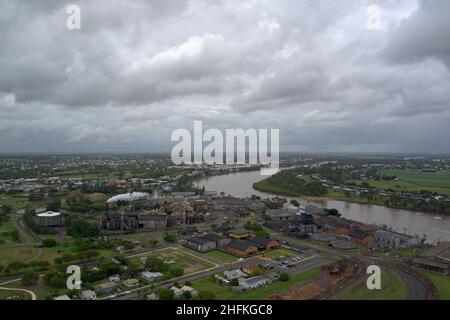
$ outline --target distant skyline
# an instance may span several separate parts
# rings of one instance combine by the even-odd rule
[[[283,0],[279,1],[205,0],[176,1],[72,0],[9,0],[0,2],[0,153],[168,153],[174,144],[169,140],[172,130],[179,128],[193,129],[193,120],[202,120],[206,128],[280,128],[280,152],[327,153],[378,153],[403,154],[450,153],[450,42],[447,37],[450,27],[450,0],[344,0]],[[67,8],[72,3],[81,8],[81,30],[70,30],[66,28]],[[370,10],[375,3],[380,12],[378,17]]]

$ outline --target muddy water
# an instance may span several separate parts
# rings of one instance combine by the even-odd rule
[[[329,208],[336,208],[345,217],[352,220],[370,224],[385,225],[396,231],[414,236],[415,235],[422,237],[425,235],[426,239],[433,242],[440,241],[450,241],[450,216],[441,217],[441,220],[436,219],[434,215],[384,207],[383,206],[349,203],[344,201],[330,200],[315,200],[311,202],[317,205]],[[195,184],[200,187],[205,186],[205,189],[219,192],[238,197],[248,197],[252,195],[257,195],[263,197],[273,196],[272,194],[260,192],[253,189],[253,183],[263,180],[265,177],[260,175],[259,171],[245,172],[212,177],[198,181]],[[306,201],[301,198],[289,197],[289,199],[296,199],[300,201]]]

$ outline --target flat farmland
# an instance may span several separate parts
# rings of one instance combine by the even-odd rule
[[[353,180],[352,182],[359,184],[366,182],[373,187],[380,189],[392,189],[398,191],[404,191],[418,192],[425,190],[442,194],[450,195],[450,171],[432,172],[424,172],[412,170],[383,170],[379,173],[390,176],[396,176],[398,180],[387,181],[385,180]]]

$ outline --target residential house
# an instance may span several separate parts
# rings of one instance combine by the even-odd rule
[[[255,274],[261,271],[259,267],[260,266],[254,265],[249,264],[242,267],[242,271],[247,275],[250,275]]]
[[[198,237],[194,237],[187,239],[186,243],[186,247],[187,246],[192,249],[201,252],[205,252],[216,249],[217,247],[216,242],[207,238],[203,236],[196,236]]]
[[[250,240],[249,241],[255,244],[256,247],[257,245],[258,251],[267,251],[275,249],[279,247],[279,243],[277,240],[266,237],[255,237]]]
[[[254,243],[247,241],[231,240],[226,247],[226,250],[230,253],[237,256],[244,257],[250,256],[258,253],[258,248]]]
[[[214,211],[236,210],[243,208],[244,209],[248,209],[248,205],[245,199],[238,198],[232,197],[223,197],[221,198],[213,199]]]
[[[185,285],[180,288],[183,292],[190,292],[191,296],[194,297],[198,296],[198,291],[195,289],[189,286]]]
[[[285,210],[277,209],[268,209],[265,214],[271,222],[272,221],[290,221],[294,220],[295,216],[295,214],[291,212]]]
[[[91,290],[84,290],[86,291],[82,291],[80,295],[80,300],[96,300],[97,297],[95,292]]]
[[[163,276],[163,274],[159,272],[152,272],[144,271],[140,273],[141,277],[147,281],[153,281],[157,279],[158,278]]]
[[[111,275],[113,276],[109,276],[108,279],[110,282],[114,282],[118,283],[120,280],[120,276],[118,275]]]
[[[266,286],[270,284],[270,280],[266,278],[263,276],[254,276],[256,277],[246,278],[240,278],[238,279],[239,283],[239,287],[240,286],[245,290],[253,289]]]
[[[205,238],[216,243],[216,248],[224,248],[231,240],[227,238],[218,235],[216,234],[211,233],[204,235],[204,239]]]
[[[236,239],[247,239],[253,236],[254,236],[254,232],[249,230],[243,229],[237,229],[239,230],[235,230],[227,231],[226,234],[228,237]]]
[[[195,226],[187,226],[177,230],[178,235],[183,236],[190,235],[194,235],[198,233],[198,228]]]
[[[105,283],[100,284],[96,286],[95,287],[96,291],[101,294],[108,294],[113,292],[118,288],[118,284],[114,282],[107,282]]]
[[[179,296],[183,295],[184,291],[179,288],[175,287],[171,287],[170,289],[174,294],[175,297],[181,297]]]
[[[244,273],[244,272],[238,269],[235,270],[227,271],[224,272],[224,277],[225,275],[226,279],[231,280],[240,278],[248,276]]]
[[[122,282],[122,283],[125,287],[130,288],[135,287],[139,285],[139,280],[134,278],[129,278],[131,279],[127,279]]]

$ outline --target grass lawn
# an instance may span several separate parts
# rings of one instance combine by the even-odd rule
[[[192,287],[200,291],[203,290],[213,291],[217,300],[258,300],[263,299],[273,294],[283,292],[304,281],[313,279],[320,271],[320,268],[315,268],[291,277],[289,280],[284,282],[280,281],[276,281],[266,287],[249,290],[245,292],[240,293],[232,291],[232,287],[219,284],[219,283],[211,281],[209,278],[192,282]]]
[[[204,254],[206,256],[213,259],[227,263],[234,262],[238,259],[238,258],[230,254],[226,253],[222,251],[217,250],[213,250]]]
[[[419,186],[425,187],[438,188],[450,189],[450,172],[446,171],[436,172],[424,172],[412,170],[384,170],[380,172],[386,175],[397,176],[400,180],[409,182]]]
[[[403,257],[414,257],[419,255],[423,253],[423,252],[427,250],[423,248],[414,248],[410,249],[404,248],[394,249],[394,248],[389,250],[390,255],[399,255]]]
[[[364,282],[363,284],[347,294],[344,298],[346,300],[401,300],[407,298],[407,287],[398,274],[382,269],[381,276],[381,290],[369,290]]]
[[[164,249],[152,251],[134,256],[130,259],[140,262],[142,257],[156,257],[161,258],[165,260],[173,260],[174,262],[172,266],[180,267],[184,269],[184,274],[189,274],[206,269],[214,267],[213,264],[205,260],[203,260],[182,250],[173,248],[166,248]]]
[[[77,252],[73,250],[74,248],[75,247],[69,244],[63,244],[55,247],[47,248],[42,248],[42,252],[40,256],[34,260],[37,261],[47,261],[51,264],[53,264],[55,259],[55,258],[60,257],[64,254],[76,254]],[[115,251],[111,249],[105,249],[103,250],[97,250],[100,254],[100,256],[105,257],[110,257],[114,255]]]
[[[329,188],[326,196],[329,198],[337,200],[350,202],[364,204],[372,204],[385,206],[384,205],[386,199],[384,197],[380,196],[376,196],[370,201],[366,198],[362,198],[356,194],[352,193],[348,196],[347,196],[345,192],[339,191],[337,191],[331,188]]]
[[[0,242],[2,244],[8,244],[15,243],[10,235],[10,233],[16,229],[11,221],[9,221],[2,223],[0,226],[0,240],[3,240],[1,241]]]
[[[424,172],[412,170],[381,170],[380,173],[385,175],[396,176],[399,180],[386,181],[384,180],[377,181],[373,180],[355,180],[350,182],[358,184],[365,182],[378,189],[392,189],[398,191],[404,191],[419,192],[423,190],[427,190],[432,192],[436,192],[441,194],[450,195],[450,171],[443,171],[434,173],[432,172]]]
[[[30,294],[27,293],[22,291],[2,290],[0,288],[0,300],[31,300],[31,298]]]
[[[122,239],[131,240],[136,240],[140,242],[142,246],[147,247],[152,247],[149,243],[149,239],[157,239],[159,244],[163,243],[163,239],[164,233],[163,231],[151,231],[149,232],[140,232],[124,234],[115,235],[115,237]]]
[[[432,281],[438,291],[439,299],[444,300],[450,300],[450,277],[440,274],[420,269],[416,269],[417,271],[421,273]]]
[[[260,256],[263,257],[273,260],[281,259],[288,256],[292,255],[296,255],[298,254],[294,251],[289,249],[283,248],[281,249],[280,249],[266,253],[261,254]]]
[[[31,258],[35,255],[37,254],[38,250],[37,248],[30,246],[23,246],[25,247],[5,248],[1,248],[0,251],[0,265],[6,266],[7,265],[12,262],[24,262]]]

